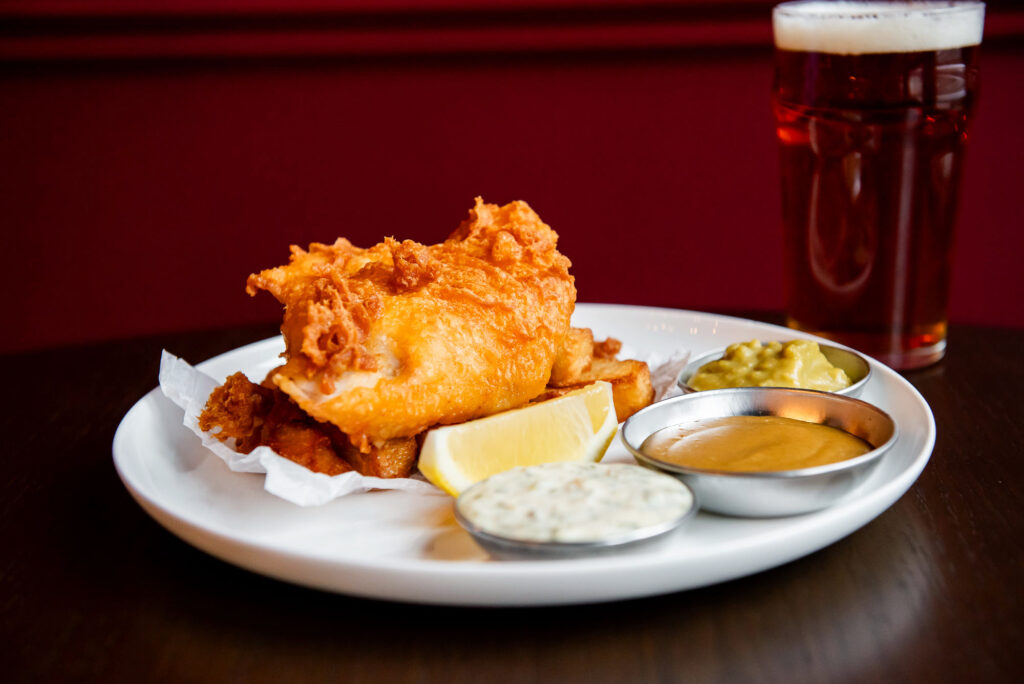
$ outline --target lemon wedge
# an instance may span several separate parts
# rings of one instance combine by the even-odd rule
[[[464,423],[433,429],[427,434],[420,453],[419,469],[429,481],[454,497],[474,483],[514,467],[556,462],[596,462],[602,458],[616,432],[617,424],[611,384],[600,381],[552,399]]]

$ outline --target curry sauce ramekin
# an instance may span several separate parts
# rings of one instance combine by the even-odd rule
[[[625,446],[640,464],[678,477],[694,490],[703,510],[730,515],[749,517],[768,517],[801,514],[830,506],[855,490],[868,479],[884,455],[898,439],[897,425],[887,413],[867,402],[833,393],[811,390],[776,388],[733,388],[695,392],[656,403],[636,413],[625,422],[620,433]],[[693,468],[652,458],[640,448],[650,435],[663,428],[696,420],[743,415],[762,416],[773,415],[817,423],[841,429],[868,442],[872,449],[863,455],[830,464],[796,470],[744,472]]]

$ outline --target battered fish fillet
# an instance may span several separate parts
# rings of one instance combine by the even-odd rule
[[[362,474],[386,478],[405,477],[412,473],[418,452],[418,444],[414,438],[401,438],[388,441],[368,454],[361,453],[336,426],[313,420],[276,387],[255,385],[239,372],[227,378],[224,384],[213,391],[199,420],[200,428],[222,441],[234,439],[234,448],[241,453],[249,453],[258,446],[268,446],[277,453],[315,472],[336,475],[355,469]]]
[[[286,343],[285,364],[267,378],[313,418],[336,426],[363,454],[383,447],[389,439],[410,438],[435,425],[458,423],[522,405],[544,392],[559,347],[568,330],[576,295],[569,260],[556,250],[557,234],[522,201],[500,207],[477,200],[468,217],[444,243],[429,246],[390,239],[364,250],[341,238],[332,245],[312,244],[307,252],[293,245],[290,264],[249,276],[247,291],[252,295],[266,289],[285,306],[282,330]]]

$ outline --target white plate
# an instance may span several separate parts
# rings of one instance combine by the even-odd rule
[[[236,565],[289,582],[354,595],[404,601],[456,605],[552,605],[613,600],[665,593],[713,584],[771,568],[816,551],[853,532],[886,510],[912,485],[928,461],[935,439],[935,423],[927,403],[909,383],[885,366],[872,361],[875,373],[862,398],[888,411],[899,425],[900,437],[866,485],[832,508],[802,516],[773,519],[740,519],[701,513],[666,546],[638,554],[568,560],[491,562],[454,521],[450,497],[399,492],[372,492],[347,496],[317,508],[299,508],[263,491],[263,475],[233,473],[182,425],[182,411],[155,389],[138,402],[124,418],[113,440],[114,463],[123,482],[138,503],[163,526],[197,548]],[[664,354],[687,348],[695,354],[736,341],[802,336],[792,330],[741,319],[671,309],[579,304],[573,319],[574,325],[593,328],[596,337],[615,336],[624,342],[624,351]],[[249,345],[204,362],[197,367],[219,379],[239,370],[260,378],[276,361],[282,342],[274,338]],[[605,457],[609,461],[631,461],[618,439]]]

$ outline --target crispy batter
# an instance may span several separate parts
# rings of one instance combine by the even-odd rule
[[[368,249],[358,249],[342,238],[331,245],[312,244],[308,252],[293,246],[290,264],[249,276],[247,291],[267,290],[286,306],[283,325],[287,363],[273,374],[273,383],[316,419],[336,425],[363,453],[389,439],[412,437],[435,425],[461,422],[525,404],[546,387],[558,345],[565,336],[576,297],[568,260],[556,250],[557,235],[522,201],[500,207],[478,200],[470,215],[444,243],[429,246],[389,239]]]
[[[254,384],[239,371],[232,375],[210,395],[199,421],[201,430],[211,432],[220,441],[235,440],[235,449],[241,453],[249,453],[258,446],[268,446],[277,453],[313,471],[333,475],[355,470],[363,474],[381,477],[404,477],[410,474],[414,466],[417,450],[414,438],[388,441],[364,454],[354,447],[336,427],[313,420],[278,389]]]
[[[249,453],[258,446],[268,446],[280,455],[296,462],[314,471],[334,475],[352,470],[352,466],[337,455],[327,432],[299,409],[280,391],[259,386],[249,381],[240,371],[227,378],[224,384],[213,391],[199,420],[200,429],[211,432],[222,442],[234,437],[236,450],[242,453]]]
[[[615,359],[618,354],[621,350],[622,344],[618,339],[610,337],[603,341],[594,343],[593,348],[593,355],[595,358],[610,359]]]
[[[262,388],[250,382],[242,372],[236,372],[212,392],[199,419],[199,425],[202,430],[208,432],[219,428],[214,434],[221,442],[231,439],[236,439],[236,449],[242,453],[250,453],[260,442],[259,436],[266,417],[269,413],[273,402],[273,390]]]

